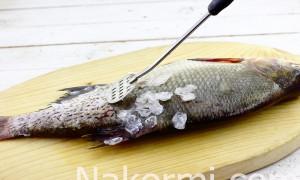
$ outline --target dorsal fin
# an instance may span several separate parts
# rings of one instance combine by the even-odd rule
[[[189,59],[187,60],[196,61],[202,61],[211,62],[215,62],[230,63],[239,63],[245,60],[241,58],[196,58],[194,59]]]

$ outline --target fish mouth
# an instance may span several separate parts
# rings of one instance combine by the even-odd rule
[[[299,78],[300,80],[300,64],[296,63],[291,63],[291,67],[295,70],[293,72],[296,79],[298,79],[300,82]]]

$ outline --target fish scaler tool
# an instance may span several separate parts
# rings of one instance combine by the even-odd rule
[[[109,103],[116,103],[122,100],[133,90],[135,86],[134,85],[136,81],[151,71],[156,67],[164,60],[181,44],[200,26],[211,16],[215,16],[219,14],[222,10],[229,6],[233,1],[234,0],[214,0],[209,4],[208,8],[208,12],[180,38],[157,60],[151,65],[149,66],[141,72],[136,74],[130,74],[128,75],[116,82],[111,84],[108,90],[107,97]]]

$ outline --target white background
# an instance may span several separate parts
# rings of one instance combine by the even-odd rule
[[[205,13],[208,0],[76,0],[0,0],[0,91],[16,84],[59,68],[86,62],[91,60],[154,46],[168,44],[172,42],[183,33],[200,17]],[[236,0],[229,8],[217,17],[209,19],[192,37],[189,41],[229,41],[242,42],[269,46],[288,51],[295,54],[300,54],[300,0]],[[279,177],[278,180],[282,180],[289,175],[300,180],[300,151],[279,162],[259,172]]]

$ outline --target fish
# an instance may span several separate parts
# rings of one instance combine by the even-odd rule
[[[114,145],[138,138],[147,134],[173,129],[180,131],[190,129],[201,124],[242,115],[280,102],[299,95],[300,83],[300,68],[298,64],[278,59],[218,58],[205,59],[201,58],[195,58],[173,62],[158,67],[137,81],[133,90],[124,99],[116,103],[111,103],[107,100],[110,84],[100,84],[62,89],[68,93],[43,109],[14,116],[0,116],[0,140],[22,137],[89,137],[103,145]]]

